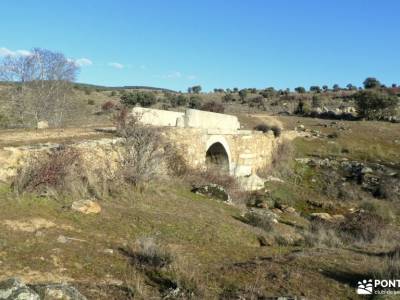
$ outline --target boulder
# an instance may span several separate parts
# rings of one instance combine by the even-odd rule
[[[333,218],[332,217],[329,213],[311,213],[311,215],[310,215],[312,220],[322,221],[327,222],[331,222]]]
[[[49,125],[47,121],[39,121],[37,124],[37,129],[45,129],[49,128]]]
[[[43,300],[54,300],[58,299],[63,300],[86,300],[87,298],[81,294],[78,290],[71,286],[66,284],[47,284],[49,285],[44,285],[36,286],[35,289],[39,294]]]
[[[249,176],[245,176],[241,177],[238,178],[238,181],[242,188],[246,191],[256,191],[265,188],[265,184],[266,180],[253,173]]]
[[[312,220],[334,223],[343,221],[346,218],[342,215],[338,214],[332,215],[328,213],[313,213],[310,215]]]
[[[28,287],[23,283],[19,280],[15,278],[10,278],[10,279],[0,282],[0,300],[40,300],[39,295],[34,291]]]
[[[368,167],[364,167],[361,169],[361,173],[364,174],[368,174],[373,173],[373,172],[372,168]]]
[[[195,187],[192,188],[192,192],[203,195],[213,198],[228,202],[231,202],[231,198],[227,192],[222,186],[215,184],[211,183],[213,184],[209,184]]]
[[[71,209],[79,212],[85,214],[97,214],[101,212],[101,206],[96,202],[92,200],[77,200],[79,201],[74,201],[72,204]]]

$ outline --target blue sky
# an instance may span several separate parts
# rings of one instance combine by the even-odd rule
[[[162,87],[178,90],[186,90],[188,86],[199,84],[207,91],[214,88],[251,87],[262,88],[272,86],[280,88],[339,83],[342,87],[349,83],[360,85],[367,76],[375,76],[386,84],[400,83],[400,1],[394,0],[329,0],[322,1],[314,0],[209,0],[107,1],[96,0],[33,1],[14,1],[2,1],[0,5],[0,55],[40,47],[63,52],[67,57],[76,59],[82,66],[78,81],[111,86],[122,85],[144,85]]]

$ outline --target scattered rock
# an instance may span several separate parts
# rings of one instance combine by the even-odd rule
[[[37,124],[37,129],[45,129],[49,128],[49,125],[47,121],[39,121]]]
[[[345,218],[344,216],[339,214],[333,215],[332,215],[328,213],[312,213],[310,216],[312,220],[316,220],[318,221],[335,223],[336,222],[340,222],[344,220]]]
[[[82,213],[85,214],[97,214],[101,212],[101,207],[97,202],[90,200],[77,200],[79,201],[74,201],[72,204],[71,209]]]
[[[283,182],[285,181],[277,177],[272,176],[268,176],[266,179],[266,181],[271,182],[285,183]]]
[[[273,227],[276,233],[275,238],[276,242],[281,245],[299,245],[303,243],[304,239],[304,237],[297,231],[295,227],[286,224],[280,223]]]
[[[65,236],[61,235],[59,237],[58,235],[57,241],[58,243],[62,243],[64,244],[68,242],[68,240]]]
[[[214,198],[216,198],[223,201],[230,202],[231,202],[231,198],[227,192],[222,186],[215,184],[206,184],[208,185],[203,185],[198,187],[194,187],[192,188],[192,192]]]
[[[361,169],[361,173],[364,174],[368,174],[373,173],[373,172],[372,168],[368,167],[364,167]]]
[[[257,238],[261,247],[270,246],[271,246],[275,243],[274,242],[271,238],[264,235],[261,235],[257,236]]]
[[[293,214],[296,213],[296,209],[292,207],[288,206],[289,207],[286,207],[282,210],[285,212]]]
[[[276,214],[281,214],[284,212],[280,209],[278,208],[275,208],[271,209],[272,212]]]
[[[56,226],[56,224],[50,221],[43,218],[34,218],[23,221],[17,220],[7,220],[3,221],[3,224],[16,231],[31,232],[35,232],[41,229],[47,229]]]
[[[103,253],[104,252],[106,254],[110,254],[110,255],[114,254],[114,250],[112,249],[107,248],[109,249],[104,249]]]
[[[241,177],[238,178],[238,181],[242,188],[247,191],[253,191],[260,190],[264,188],[265,188],[265,182],[266,180],[253,173],[249,176],[245,176]]]
[[[345,216],[340,214],[334,214],[336,215],[332,215],[332,217],[333,221],[338,222],[344,221],[345,220]]]
[[[10,279],[0,282],[0,299],[7,300],[40,300],[39,296],[36,292],[32,290],[19,280],[15,278],[10,278]]]
[[[71,286],[66,284],[51,284],[47,285],[43,285],[45,286],[39,285],[35,286],[34,288],[39,294],[42,298],[44,300],[54,300],[58,299],[65,300],[86,300],[86,296],[85,298],[78,290]]]
[[[311,213],[311,215],[310,215],[312,220],[322,221],[327,222],[331,222],[333,218],[332,217],[329,213]]]

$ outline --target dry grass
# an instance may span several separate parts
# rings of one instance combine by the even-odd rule
[[[294,157],[294,148],[290,142],[286,140],[282,140],[275,149],[272,155],[271,163],[263,169],[259,170],[259,175],[265,178],[272,175],[282,178],[287,178],[293,175]]]

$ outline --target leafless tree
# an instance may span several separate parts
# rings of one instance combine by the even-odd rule
[[[34,48],[29,55],[19,56],[14,55],[5,57],[0,63],[0,79],[4,81],[12,82],[13,86],[10,90],[10,96],[12,111],[24,126],[31,120],[38,122],[42,120],[47,120],[52,126],[59,126],[62,122],[67,103],[67,98],[72,89],[71,83],[75,80],[79,69],[75,62],[66,58],[63,54],[44,49]]]

